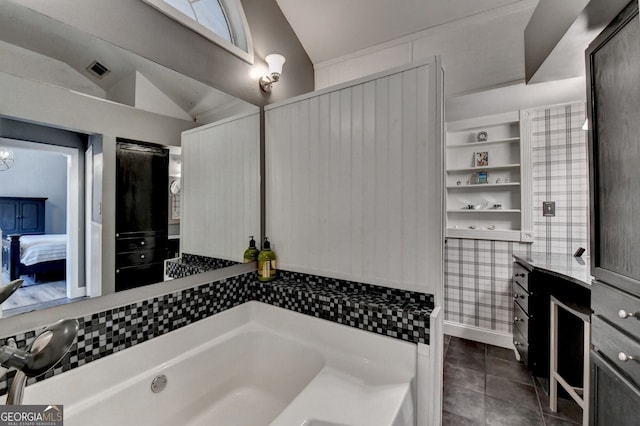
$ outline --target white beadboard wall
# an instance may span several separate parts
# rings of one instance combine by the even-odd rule
[[[442,74],[438,57],[427,61],[300,97],[266,108],[266,232],[278,257],[279,268],[435,294],[437,306],[443,284],[442,181]]]
[[[194,254],[235,261],[242,261],[244,251],[248,246],[249,236],[253,234],[258,242],[260,238],[260,141],[259,112],[234,117],[184,132],[182,136],[182,174],[181,251],[185,253]]]

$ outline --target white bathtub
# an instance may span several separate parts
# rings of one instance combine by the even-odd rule
[[[416,375],[419,357],[416,345],[315,318],[257,302],[250,302],[144,343],[27,387],[23,404],[64,404],[64,425],[210,425],[253,426],[264,425],[285,426],[294,425],[317,426],[358,425],[417,425],[416,392]],[[166,388],[157,394],[151,391],[151,382],[158,375],[166,375]]]

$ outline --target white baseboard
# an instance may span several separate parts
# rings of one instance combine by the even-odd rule
[[[492,345],[510,349],[514,349],[513,342],[513,336],[509,333],[500,332],[463,324],[448,321],[444,321],[444,333],[448,335],[462,338]]]

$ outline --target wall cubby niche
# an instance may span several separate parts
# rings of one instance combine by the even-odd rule
[[[528,112],[515,111],[507,113],[447,123],[445,158],[446,164],[445,178],[446,198],[446,237],[529,242],[533,242],[532,189],[531,164],[530,120]]]

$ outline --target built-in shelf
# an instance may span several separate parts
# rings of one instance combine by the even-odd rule
[[[464,143],[460,144],[452,144],[447,146],[448,149],[465,148],[487,145],[506,143],[514,143],[520,141],[520,137],[513,137],[509,138],[493,140],[473,142]]]
[[[506,164],[489,166],[479,167],[456,168],[452,169],[447,169],[447,173],[462,172],[469,172],[467,171],[474,172],[485,171],[515,168],[521,167],[519,163],[515,164]]]
[[[445,154],[446,168],[445,176],[446,194],[446,211],[447,227],[445,233],[446,237],[528,242],[533,242],[531,203],[530,120],[526,111],[516,111],[508,113],[447,123],[447,133]],[[488,166],[474,167],[474,162],[479,152],[487,152]],[[484,208],[480,209],[467,209],[461,207],[469,205],[491,206],[495,204],[502,205],[501,209]],[[477,183],[481,178],[490,183]],[[487,137],[486,141],[477,141],[482,137]]]
[[[503,241],[514,241],[533,242],[532,234],[527,234],[517,230],[504,229],[498,228],[492,230],[486,229],[472,229],[450,228],[446,228],[446,237],[451,238],[464,238],[481,239]]]
[[[448,185],[446,189],[474,190],[484,190],[488,188],[510,187],[514,188],[520,186],[520,182],[507,182],[509,183],[487,184],[470,184],[452,185]]]
[[[485,209],[448,209],[447,212],[450,213],[472,213],[476,214],[481,213],[519,213],[522,211],[519,209],[493,209],[487,208]]]

